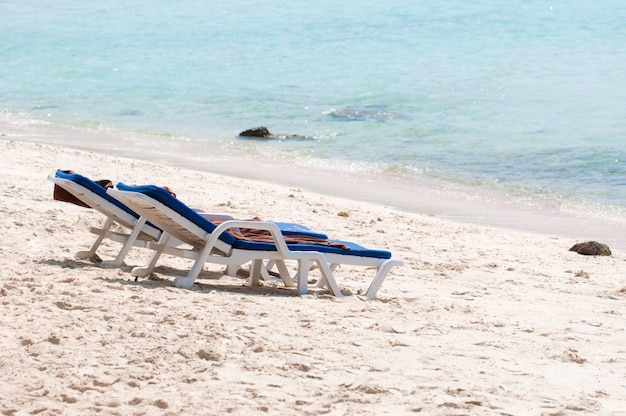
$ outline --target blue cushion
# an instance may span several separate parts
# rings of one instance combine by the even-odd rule
[[[327,235],[323,233],[314,232],[308,227],[304,225],[295,223],[272,222],[277,225],[283,235],[288,236],[308,236],[323,239],[328,239]]]
[[[324,245],[308,244],[288,244],[289,249],[295,251],[316,251],[324,253],[347,254],[355,256],[375,258],[386,259],[391,258],[391,253],[384,250],[375,250],[365,248],[355,243],[339,240],[328,240],[332,242],[336,242],[349,247],[349,251],[344,248]],[[239,249],[263,251],[276,251],[274,243],[264,242],[259,242],[244,240],[237,240],[232,246]]]

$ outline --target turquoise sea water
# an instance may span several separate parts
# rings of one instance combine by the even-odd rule
[[[114,0],[93,2],[23,0],[19,2],[0,1],[0,108],[5,118],[46,121],[88,129],[109,129],[150,133],[156,141],[170,141],[180,147],[209,143],[272,160],[384,175],[431,179],[554,203],[582,202],[622,214],[626,203],[626,2],[604,0],[496,2],[492,1],[338,1],[293,2],[238,0],[208,3],[195,0],[136,2]],[[262,125],[279,135],[298,134],[302,138],[265,141],[237,139],[239,131]]]

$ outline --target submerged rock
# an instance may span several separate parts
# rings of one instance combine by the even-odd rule
[[[578,243],[571,247],[568,251],[573,251],[579,254],[584,255],[590,255],[611,256],[611,251],[608,245],[594,241],[587,241],[589,242]]]
[[[261,126],[261,127],[252,128],[247,130],[242,131],[239,135],[241,137],[251,138],[270,139],[276,139],[280,140],[285,139],[311,139],[314,137],[296,134],[274,134],[269,131],[266,127]]]
[[[242,137],[246,137],[267,138],[272,137],[272,135],[269,130],[265,127],[261,126],[261,127],[252,128],[247,130],[242,131],[242,132],[238,135]]]

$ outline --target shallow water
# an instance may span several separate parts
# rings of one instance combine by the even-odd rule
[[[232,1],[218,6],[189,0],[174,3],[158,1],[147,7],[115,0],[99,4],[60,1],[53,3],[28,1],[0,4],[3,70],[0,76],[0,103],[5,119],[40,120],[89,129],[123,131],[129,137],[146,136],[180,155],[193,154],[201,145],[289,166],[312,167],[350,175],[382,175],[408,181],[462,189],[471,196],[475,192],[494,194],[516,206],[588,210],[618,217],[626,210],[625,78],[622,73],[626,59],[626,5],[615,1],[548,2],[533,0],[518,4],[491,2],[424,2],[322,1],[286,8],[283,2]],[[236,137],[240,130],[265,125],[278,136],[299,135],[298,140],[244,140]]]

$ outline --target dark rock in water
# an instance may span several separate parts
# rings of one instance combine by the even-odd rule
[[[243,137],[247,137],[266,138],[272,137],[272,135],[269,130],[265,127],[261,126],[261,127],[252,128],[241,132],[239,136]]]
[[[594,241],[587,241],[589,242],[578,243],[571,247],[568,251],[573,251],[583,255],[590,255],[611,256],[611,251],[609,247],[605,244]]]
[[[288,139],[311,139],[314,137],[297,134],[274,134],[269,131],[266,127],[261,126],[243,131],[238,135],[241,137],[261,139],[275,139],[279,140]]]

